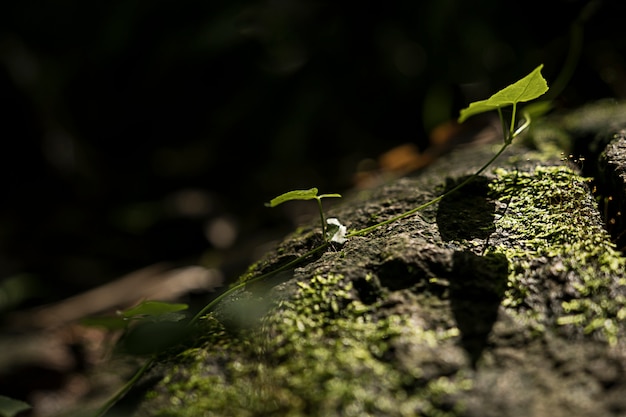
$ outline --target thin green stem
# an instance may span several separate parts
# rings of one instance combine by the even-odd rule
[[[101,417],[105,415],[109,410],[112,407],[130,390],[133,386],[145,373],[155,361],[157,355],[154,355],[146,361],[135,373],[132,378],[125,383],[105,404],[98,409],[94,415],[94,417]]]
[[[524,130],[530,126],[531,120],[530,114],[527,112],[523,112],[524,120],[524,121],[513,133],[512,139],[520,135]]]
[[[320,216],[322,230],[322,234],[324,241],[327,241],[326,230],[325,218],[324,217],[323,208],[321,199],[318,195],[316,198],[318,205]]]
[[[276,269],[233,286],[211,301],[190,320],[187,325],[190,326],[197,322],[201,317],[210,311],[223,299],[238,290],[250,284],[260,281],[278,273],[294,267],[305,259],[326,248],[330,244],[326,242],[318,246],[299,257],[287,263]]]
[[[430,201],[392,218],[368,227],[358,230],[350,232],[346,237],[358,236],[366,234],[374,230],[379,227],[389,224],[412,215],[440,201],[465,186],[477,177],[501,155],[511,142],[506,140],[505,142],[497,153],[477,171],[452,189]]]
[[[330,244],[325,242],[297,258],[272,271],[258,276],[236,285],[230,288],[211,301],[188,322],[186,326],[191,326],[212,309],[223,299],[236,291],[250,284],[260,281],[285,270],[292,268],[307,258],[324,249]],[[121,399],[145,373],[156,360],[156,354],[146,361],[142,367],[138,369],[131,379],[119,390],[101,407],[96,412],[93,417],[101,417],[105,415],[107,411]]]
[[[476,178],[496,160],[512,142],[514,138],[520,135],[530,125],[531,121],[530,115],[524,111],[524,122],[515,130],[516,105],[514,103],[512,119],[508,133],[502,112],[500,108],[497,109],[502,124],[503,132],[504,142],[499,151],[476,172],[456,186],[442,195],[428,202],[399,215],[384,221],[368,227],[348,233],[347,238],[366,234],[374,230],[379,227],[389,224],[412,215],[440,201],[465,186]]]
[[[516,103],[513,103],[513,108],[512,112],[511,121],[509,125],[509,129],[508,140],[509,143],[513,140],[514,136],[515,125],[516,117],[516,112],[517,108]]]

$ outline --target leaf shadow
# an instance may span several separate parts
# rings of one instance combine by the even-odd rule
[[[498,311],[506,289],[508,273],[508,262],[505,256],[501,254],[489,254],[480,256],[468,251],[458,251],[453,254],[453,269],[449,278],[450,288],[449,292],[451,307],[454,317],[461,334],[461,344],[468,356],[474,368],[488,344],[488,337],[498,317]]]
[[[470,359],[472,366],[476,365],[488,343],[488,337],[498,316],[498,310],[505,293],[508,276],[508,261],[504,255],[491,253],[479,254],[469,250],[458,250],[453,253],[452,266],[447,277],[450,283],[449,297],[452,311],[461,334],[461,344]],[[440,201],[437,213],[437,223],[441,237],[445,242],[483,239],[485,248],[490,235],[495,231],[495,203],[488,198],[488,178],[478,177],[462,189]],[[466,179],[461,178],[456,181],[449,181],[445,190],[451,189]]]
[[[438,207],[436,219],[440,235],[443,241],[447,242],[456,240],[487,239],[495,230],[495,204],[488,199],[488,179],[484,177],[478,177],[458,191],[441,200]],[[448,180],[444,193],[452,189],[468,178],[463,176],[455,181]]]

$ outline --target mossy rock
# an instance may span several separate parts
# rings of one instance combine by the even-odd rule
[[[158,381],[150,388],[135,414],[141,416],[497,416],[626,416],[626,352],[625,347],[626,289],[625,259],[616,249],[606,229],[589,179],[582,177],[577,166],[562,159],[560,144],[601,122],[579,117],[577,125],[568,114],[538,125],[525,142],[512,146],[486,172],[468,186],[423,211],[337,245],[262,284],[254,284],[228,298],[202,322],[203,335],[194,346],[170,355],[152,370]],[[432,199],[464,179],[491,157],[499,144],[472,145],[455,151],[414,177],[400,179],[372,190],[356,191],[328,213],[352,229],[359,229],[399,214]],[[309,251],[322,240],[315,223],[286,238],[275,251],[253,266],[244,280],[272,269]],[[600,117],[614,119],[614,104]]]

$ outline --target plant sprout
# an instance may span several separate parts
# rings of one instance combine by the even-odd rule
[[[497,110],[503,127],[503,132],[505,145],[510,144],[514,138],[529,126],[530,122],[530,118],[526,112],[524,122],[515,130],[517,104],[535,99],[546,93],[549,89],[546,81],[541,74],[542,64],[537,67],[529,74],[515,83],[508,86],[494,94],[489,99],[473,102],[466,108],[461,110],[458,122],[462,123],[471,116],[493,110]],[[513,106],[511,121],[507,130],[506,125],[502,112],[502,107]]]
[[[326,194],[318,195],[318,188],[312,188],[307,190],[295,190],[287,192],[276,197],[266,204],[267,207],[275,207],[278,205],[288,201],[299,200],[310,200],[314,199],[317,201],[321,221],[322,233],[326,242],[330,241],[326,232],[326,222],[323,211],[322,202],[321,203],[322,198],[340,198],[341,194]],[[330,222],[329,218],[329,224],[337,226],[334,222]],[[344,243],[337,240],[332,240],[340,243]],[[340,227],[346,227],[339,224]],[[331,239],[334,239],[334,233]]]
[[[476,178],[496,160],[512,142],[514,138],[520,135],[524,130],[530,126],[531,119],[529,110],[524,112],[524,122],[515,129],[517,104],[535,99],[548,91],[547,83],[541,74],[542,64],[525,77],[497,92],[487,99],[471,103],[467,108],[461,110],[458,122],[462,123],[469,117],[488,111],[497,110],[503,129],[503,144],[499,151],[477,171],[465,180],[444,194],[430,201],[399,215],[369,227],[349,233],[347,237],[366,234],[381,226],[386,225],[414,214],[436,203],[465,186]],[[512,117],[508,127],[503,115],[502,108],[513,105]],[[546,110],[547,106],[536,106],[536,113],[540,114]]]

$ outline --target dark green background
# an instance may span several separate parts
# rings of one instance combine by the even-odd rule
[[[97,2],[70,0],[41,2],[27,1],[4,2],[0,9],[0,99],[2,103],[1,134],[0,279],[28,273],[41,285],[22,306],[53,300],[74,293],[154,262],[165,261],[183,264],[208,263],[234,275],[253,258],[255,245],[279,236],[293,226],[288,210],[266,209],[262,203],[287,190],[317,186],[323,192],[343,192],[350,188],[359,162],[407,141],[426,148],[428,132],[436,124],[453,118],[469,101],[484,98],[545,62],[544,74],[550,83],[557,76],[567,53],[570,26],[588,1],[572,0],[518,2],[447,0],[380,2],[328,2],[308,0],[228,1],[148,1],[132,0]],[[623,98],[626,93],[623,19],[625,8],[619,1],[604,1],[588,21],[580,63],[568,87],[557,99],[557,108],[567,109],[600,97]],[[204,224],[222,216],[235,220],[240,234],[233,247],[216,250],[204,236]],[[185,216],[168,208],[173,196],[190,189],[201,191],[211,206],[199,216]]]

